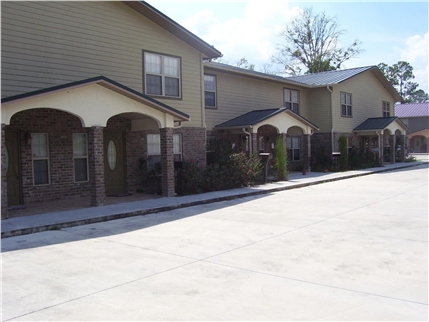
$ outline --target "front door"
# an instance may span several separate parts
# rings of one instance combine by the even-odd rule
[[[124,156],[125,158],[124,136],[124,132],[104,132],[104,153],[105,183],[105,187],[106,195],[120,195],[125,193],[125,178],[126,174]]]
[[[8,206],[22,205],[22,195],[20,163],[19,142],[19,131],[6,131],[5,134],[6,159],[7,183],[7,194]]]

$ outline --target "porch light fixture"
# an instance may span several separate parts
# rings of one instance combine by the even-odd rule
[[[26,131],[24,138],[25,143],[29,146],[31,146],[32,142],[32,138],[31,133],[27,132]]]

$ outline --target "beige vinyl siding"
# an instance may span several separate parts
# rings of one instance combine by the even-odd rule
[[[307,107],[307,95],[306,90],[293,86],[286,85],[282,83],[264,80],[216,70],[205,67],[205,74],[216,75],[217,93],[217,109],[206,109],[206,119],[207,129],[211,130],[214,126],[251,111],[284,107],[284,95],[283,90],[286,88],[300,90],[300,110],[301,114],[306,113]]]
[[[394,116],[394,99],[372,73],[371,71],[367,71],[348,80],[338,85],[334,86],[333,99],[333,106],[334,126],[335,132],[350,132],[356,127],[368,118],[382,117],[382,101],[390,102],[391,112],[391,116]],[[352,117],[342,117],[341,114],[340,92],[352,93]]]
[[[331,102],[331,94],[325,86],[321,88],[314,88],[309,91],[309,108],[307,113],[302,115],[307,119],[319,127],[320,132],[331,132],[331,114],[330,110]]]
[[[143,50],[155,52],[166,55],[181,57],[181,71],[182,99],[171,99],[155,98],[190,115],[192,120],[183,126],[201,126],[201,54],[196,50],[129,7],[119,2],[71,2],[1,2],[2,28],[2,97],[10,96],[102,75],[140,92],[143,92]]]

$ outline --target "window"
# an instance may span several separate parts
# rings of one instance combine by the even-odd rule
[[[285,107],[290,109],[296,113],[299,114],[299,91],[287,89],[284,90],[285,102]]]
[[[300,137],[289,137],[288,135],[287,140],[287,147],[288,159],[291,161],[299,161],[300,159]]]
[[[172,57],[151,53],[144,52],[144,59],[145,87],[145,93],[149,95],[157,95],[171,97],[181,97],[180,90],[180,58]]]
[[[383,117],[390,117],[390,103],[385,101],[383,101],[382,104],[382,113]]]
[[[352,117],[352,98],[351,94],[347,93],[341,92],[341,116],[343,116]]]
[[[33,181],[34,185],[42,185],[49,184],[49,155],[48,134],[34,133],[30,136],[32,136],[32,148],[33,170]]]
[[[216,76],[210,75],[204,75],[204,83],[205,107],[208,108],[216,108]]]
[[[74,182],[81,182],[88,181],[88,160],[87,139],[87,135],[84,133],[73,133],[73,149],[74,171]]]
[[[148,170],[154,169],[156,163],[161,163],[161,145],[160,134],[147,134],[147,146],[148,160],[147,164],[148,166]],[[174,161],[182,161],[182,134],[173,134],[173,145]]]

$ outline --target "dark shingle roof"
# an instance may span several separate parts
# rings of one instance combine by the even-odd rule
[[[286,108],[277,109],[279,108],[275,109],[257,110],[249,112],[227,121],[215,126],[216,128],[225,127],[245,127],[252,126],[259,123],[264,120],[270,117],[280,113],[286,110]]]
[[[369,118],[354,129],[354,131],[365,131],[382,130],[384,129],[390,124],[397,119],[399,118],[397,117],[380,117],[378,118]]]
[[[399,104],[395,106],[395,115],[402,118],[407,117],[412,117],[429,116],[429,102],[424,102],[426,103],[417,103],[403,104]]]
[[[375,66],[368,66],[366,67],[361,67],[349,69],[339,70],[330,71],[317,73],[298,76],[286,77],[286,79],[297,82],[312,86],[326,86],[340,83],[348,79],[368,70],[375,68]]]

